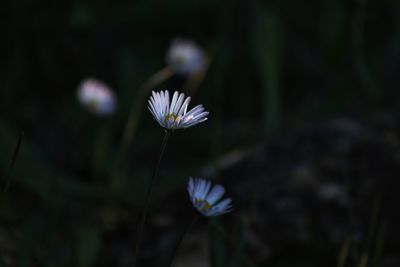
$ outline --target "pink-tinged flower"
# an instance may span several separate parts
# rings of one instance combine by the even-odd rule
[[[96,115],[103,116],[111,115],[115,111],[116,107],[116,96],[108,86],[102,82],[93,78],[89,78],[82,81],[78,88],[77,96],[80,103],[85,107],[91,112]]]
[[[184,75],[189,75],[193,73],[198,72],[202,70],[206,67],[206,58],[205,54],[201,48],[197,44],[190,40],[182,39],[177,38],[172,41],[166,56],[166,60],[169,67],[174,71],[179,74]]]
[[[176,90],[170,103],[170,97],[168,91],[155,92],[153,91],[149,101],[148,100],[149,106],[148,107],[154,118],[163,128],[170,130],[174,130],[184,128],[188,128],[202,122],[206,121],[209,112],[204,111],[203,105],[198,105],[189,111],[187,111],[191,98],[187,97],[185,100],[185,96],[183,93],[179,94]]]
[[[190,178],[187,189],[192,203],[193,205],[202,215],[210,217],[211,216],[218,216],[232,211],[231,198],[226,198],[221,200],[225,192],[224,186],[218,185],[212,186],[211,182],[205,180],[200,178]]]

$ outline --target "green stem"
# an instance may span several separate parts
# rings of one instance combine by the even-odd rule
[[[158,157],[157,163],[150,181],[150,183],[145,200],[145,204],[141,218],[140,223],[137,242],[135,248],[134,252],[133,265],[135,267],[137,263],[137,259],[140,247],[142,240],[144,227],[146,220],[148,212],[149,205],[153,189],[157,176],[158,178],[159,170],[160,166],[163,155],[164,154],[169,137],[171,135],[171,131],[167,130],[165,130],[165,134],[163,138]]]

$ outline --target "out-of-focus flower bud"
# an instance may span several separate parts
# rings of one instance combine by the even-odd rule
[[[198,72],[202,70],[206,67],[206,58],[205,54],[201,48],[197,44],[190,40],[182,39],[177,38],[172,41],[166,56],[166,60],[168,65],[172,70],[178,74],[183,75],[190,75],[194,73]]]
[[[108,86],[102,82],[93,78],[89,78],[82,81],[78,88],[77,96],[80,103],[85,107],[91,112],[96,115],[103,116],[111,115],[115,111],[116,107],[116,96]]]

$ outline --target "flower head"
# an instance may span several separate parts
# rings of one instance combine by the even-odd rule
[[[116,106],[116,97],[112,91],[107,85],[100,81],[92,78],[88,78],[81,82],[78,88],[77,96],[80,103],[84,106],[91,112],[97,115],[104,116],[112,114],[115,110]]]
[[[149,101],[149,105],[148,107],[150,111],[154,117],[163,128],[170,130],[172,130],[184,128],[188,128],[197,124],[205,121],[209,112],[204,111],[203,105],[198,105],[189,111],[187,111],[188,106],[191,99],[189,96],[185,100],[185,95],[176,91],[174,92],[171,103],[170,98],[168,91],[155,92],[153,91]]]
[[[166,58],[167,64],[177,73],[183,75],[189,75],[195,72],[201,71],[205,68],[206,64],[206,58],[204,53],[198,45],[192,41],[184,39],[174,39],[171,44],[167,53]]]
[[[216,216],[224,214],[230,212],[232,209],[231,200],[230,198],[226,198],[221,201],[220,200],[224,194],[225,190],[223,186],[219,185],[212,186],[211,182],[198,178],[190,178],[187,189],[193,205],[202,215],[207,216]]]

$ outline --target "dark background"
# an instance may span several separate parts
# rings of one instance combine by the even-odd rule
[[[12,156],[20,131],[25,133],[7,194],[2,194],[0,238],[0,257],[2,266],[131,266],[139,219],[144,197],[163,133],[146,108],[149,91],[142,100],[137,90],[154,73],[165,67],[165,54],[172,39],[179,37],[191,38],[204,48],[211,61],[205,77],[191,93],[193,105],[202,103],[210,113],[208,121],[192,128],[175,132],[169,142],[156,189],[140,255],[141,266],[164,266],[177,238],[189,221],[193,210],[185,190],[188,176],[203,177],[224,185],[235,206],[234,212],[215,219],[202,219],[185,238],[175,262],[176,266],[277,266],[352,266],[357,267],[400,266],[399,249],[399,181],[400,144],[399,133],[400,2],[395,0],[251,1],[228,0],[118,1],[49,1],[12,0],[0,2],[0,174],[5,188]],[[78,84],[87,77],[99,78],[113,88],[118,97],[118,112],[107,118],[96,117],[80,106],[75,94]],[[131,146],[121,155],[118,147],[133,103],[137,103],[138,127]],[[175,75],[153,89],[181,90],[187,83],[187,77]]]

